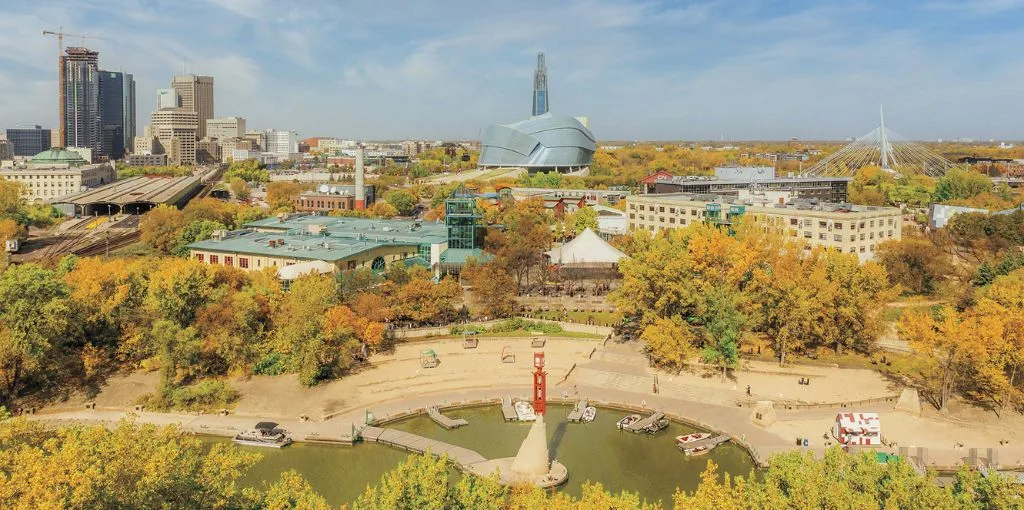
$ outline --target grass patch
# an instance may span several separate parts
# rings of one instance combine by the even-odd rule
[[[159,252],[147,244],[141,241],[110,251],[110,256],[123,257],[145,257],[162,255]]]
[[[570,311],[566,314],[560,311],[548,311],[544,312],[527,312],[531,317],[540,319],[571,322],[607,326],[614,326],[622,322],[622,315],[618,312],[585,312]]]
[[[181,386],[162,386],[156,393],[147,395],[141,398],[139,403],[153,410],[166,411],[172,410],[183,411],[198,411],[211,412],[225,408],[237,401],[240,395],[238,391],[221,381],[205,380],[193,385]]]
[[[904,313],[908,310],[920,311],[933,310],[941,305],[915,304],[913,302],[909,302],[905,305],[897,306],[887,306],[883,314],[883,321],[892,323],[897,322]]]

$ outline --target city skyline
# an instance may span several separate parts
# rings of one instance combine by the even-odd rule
[[[39,32],[59,29],[104,38],[93,40],[66,38],[65,46],[84,46],[101,53],[104,69],[134,74],[140,112],[153,111],[155,90],[167,87],[174,75],[192,74],[216,77],[219,116],[245,116],[252,128],[286,127],[305,136],[330,136],[387,139],[478,138],[485,125],[520,120],[539,51],[547,54],[549,87],[558,99],[554,114],[588,117],[598,139],[846,139],[871,131],[878,106],[884,103],[891,128],[909,138],[1022,139],[1014,109],[1024,62],[1012,52],[1024,39],[1019,22],[1024,0],[927,1],[890,5],[874,0],[855,4],[810,2],[749,4],[740,2],[620,2],[502,5],[453,2],[445,8],[314,2],[299,6],[266,1],[192,0],[182,2],[119,0],[97,6],[69,0],[44,4],[15,0],[0,21],[0,112],[5,127],[41,125],[57,129],[55,43]]]

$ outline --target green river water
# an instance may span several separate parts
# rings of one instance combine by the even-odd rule
[[[570,407],[550,404],[546,418],[549,447],[552,456],[569,468],[569,481],[560,489],[578,497],[585,480],[599,482],[607,489],[617,492],[621,490],[637,491],[648,500],[671,504],[671,497],[677,486],[687,491],[695,488],[708,459],[715,460],[720,472],[746,476],[754,466],[745,450],[730,443],[721,445],[705,456],[688,458],[673,445],[673,438],[677,435],[693,432],[693,428],[674,423],[655,436],[618,431],[614,423],[628,413],[599,408],[595,421],[587,424],[568,423],[565,419]],[[283,449],[251,448],[264,456],[242,482],[256,487],[275,481],[284,470],[296,469],[332,504],[350,503],[370,484],[375,484],[382,474],[407,457],[410,453],[375,444],[360,444],[350,447],[298,443]],[[398,429],[472,449],[488,458],[513,457],[530,428],[530,423],[505,423],[497,406],[445,411],[446,416],[467,419],[470,425],[454,430],[445,430],[423,415],[388,424],[388,428]]]

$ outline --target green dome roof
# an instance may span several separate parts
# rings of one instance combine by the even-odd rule
[[[30,161],[31,164],[66,164],[70,166],[74,166],[83,165],[87,163],[79,153],[62,148],[51,148],[32,157]]]

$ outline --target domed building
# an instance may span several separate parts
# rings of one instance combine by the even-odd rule
[[[0,171],[0,178],[21,183],[25,200],[37,202],[49,202],[90,189],[110,184],[116,180],[116,171],[109,163],[99,164],[90,164],[77,152],[61,148],[52,148],[41,152],[29,159],[24,168],[5,168]]]
[[[43,151],[32,157],[28,162],[29,168],[73,168],[82,166],[89,163],[77,152],[58,147]]]
[[[524,167],[531,171],[548,171],[571,172],[591,166],[596,148],[596,143],[593,133],[578,120],[572,117],[555,116],[550,113],[545,113],[513,124],[488,126],[484,132],[479,159],[479,167]]]

